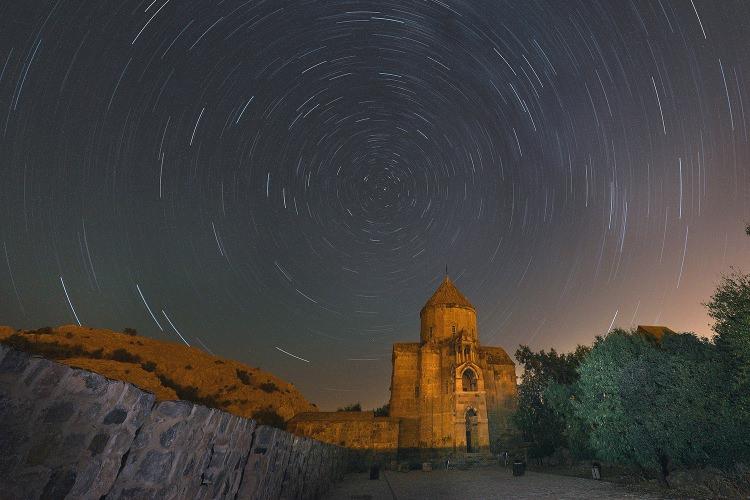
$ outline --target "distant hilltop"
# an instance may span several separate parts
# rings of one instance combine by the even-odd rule
[[[135,330],[127,329],[123,332],[70,325],[65,325],[55,328],[47,327],[35,330],[20,330],[0,325],[0,343],[75,367],[95,372],[111,379],[126,381],[154,394],[161,401],[182,399],[216,408],[269,425],[281,426],[299,412],[318,411],[293,385],[271,374],[235,361],[211,355],[197,348],[138,336]]]

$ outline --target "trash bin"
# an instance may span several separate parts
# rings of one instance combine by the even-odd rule
[[[524,475],[525,471],[525,464],[523,461],[517,460],[513,462],[513,476],[520,476]]]
[[[601,466],[599,463],[595,462],[593,463],[592,464],[592,478],[595,480],[601,480]]]
[[[379,478],[379,471],[380,467],[378,464],[374,464],[370,467],[370,471],[369,478],[371,480],[378,480]]]

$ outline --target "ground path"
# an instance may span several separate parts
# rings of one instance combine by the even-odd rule
[[[348,474],[342,483],[337,483],[326,498],[332,500],[431,500],[458,499],[463,500],[508,498],[519,499],[625,499],[640,498],[655,499],[659,497],[636,494],[612,483],[572,477],[532,472],[527,472],[523,477],[513,477],[510,470],[499,466],[492,466],[465,470],[436,470],[431,472],[411,471],[407,473],[399,472],[381,472],[379,480],[369,480],[368,474]]]

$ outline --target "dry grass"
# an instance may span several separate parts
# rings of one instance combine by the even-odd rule
[[[35,330],[17,331],[8,327],[0,327],[0,342],[72,366],[96,372],[110,378],[129,382],[155,394],[158,400],[184,399],[224,410],[243,417],[262,416],[276,425],[300,412],[317,411],[294,386],[271,374],[235,361],[210,355],[199,349],[175,343],[159,341],[136,335],[130,330],[127,334],[104,329],[94,329],[72,325]]]

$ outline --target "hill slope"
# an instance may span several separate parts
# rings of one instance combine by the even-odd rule
[[[0,326],[0,342],[15,348],[40,355],[68,365],[96,372],[110,378],[129,382],[155,394],[158,400],[184,399],[220,409],[236,415],[255,419],[263,423],[279,426],[299,412],[317,411],[316,407],[307,401],[293,385],[271,374],[235,361],[210,355],[199,349],[179,344],[152,339],[110,330],[66,325],[55,328],[44,328],[37,330],[19,330]]]

